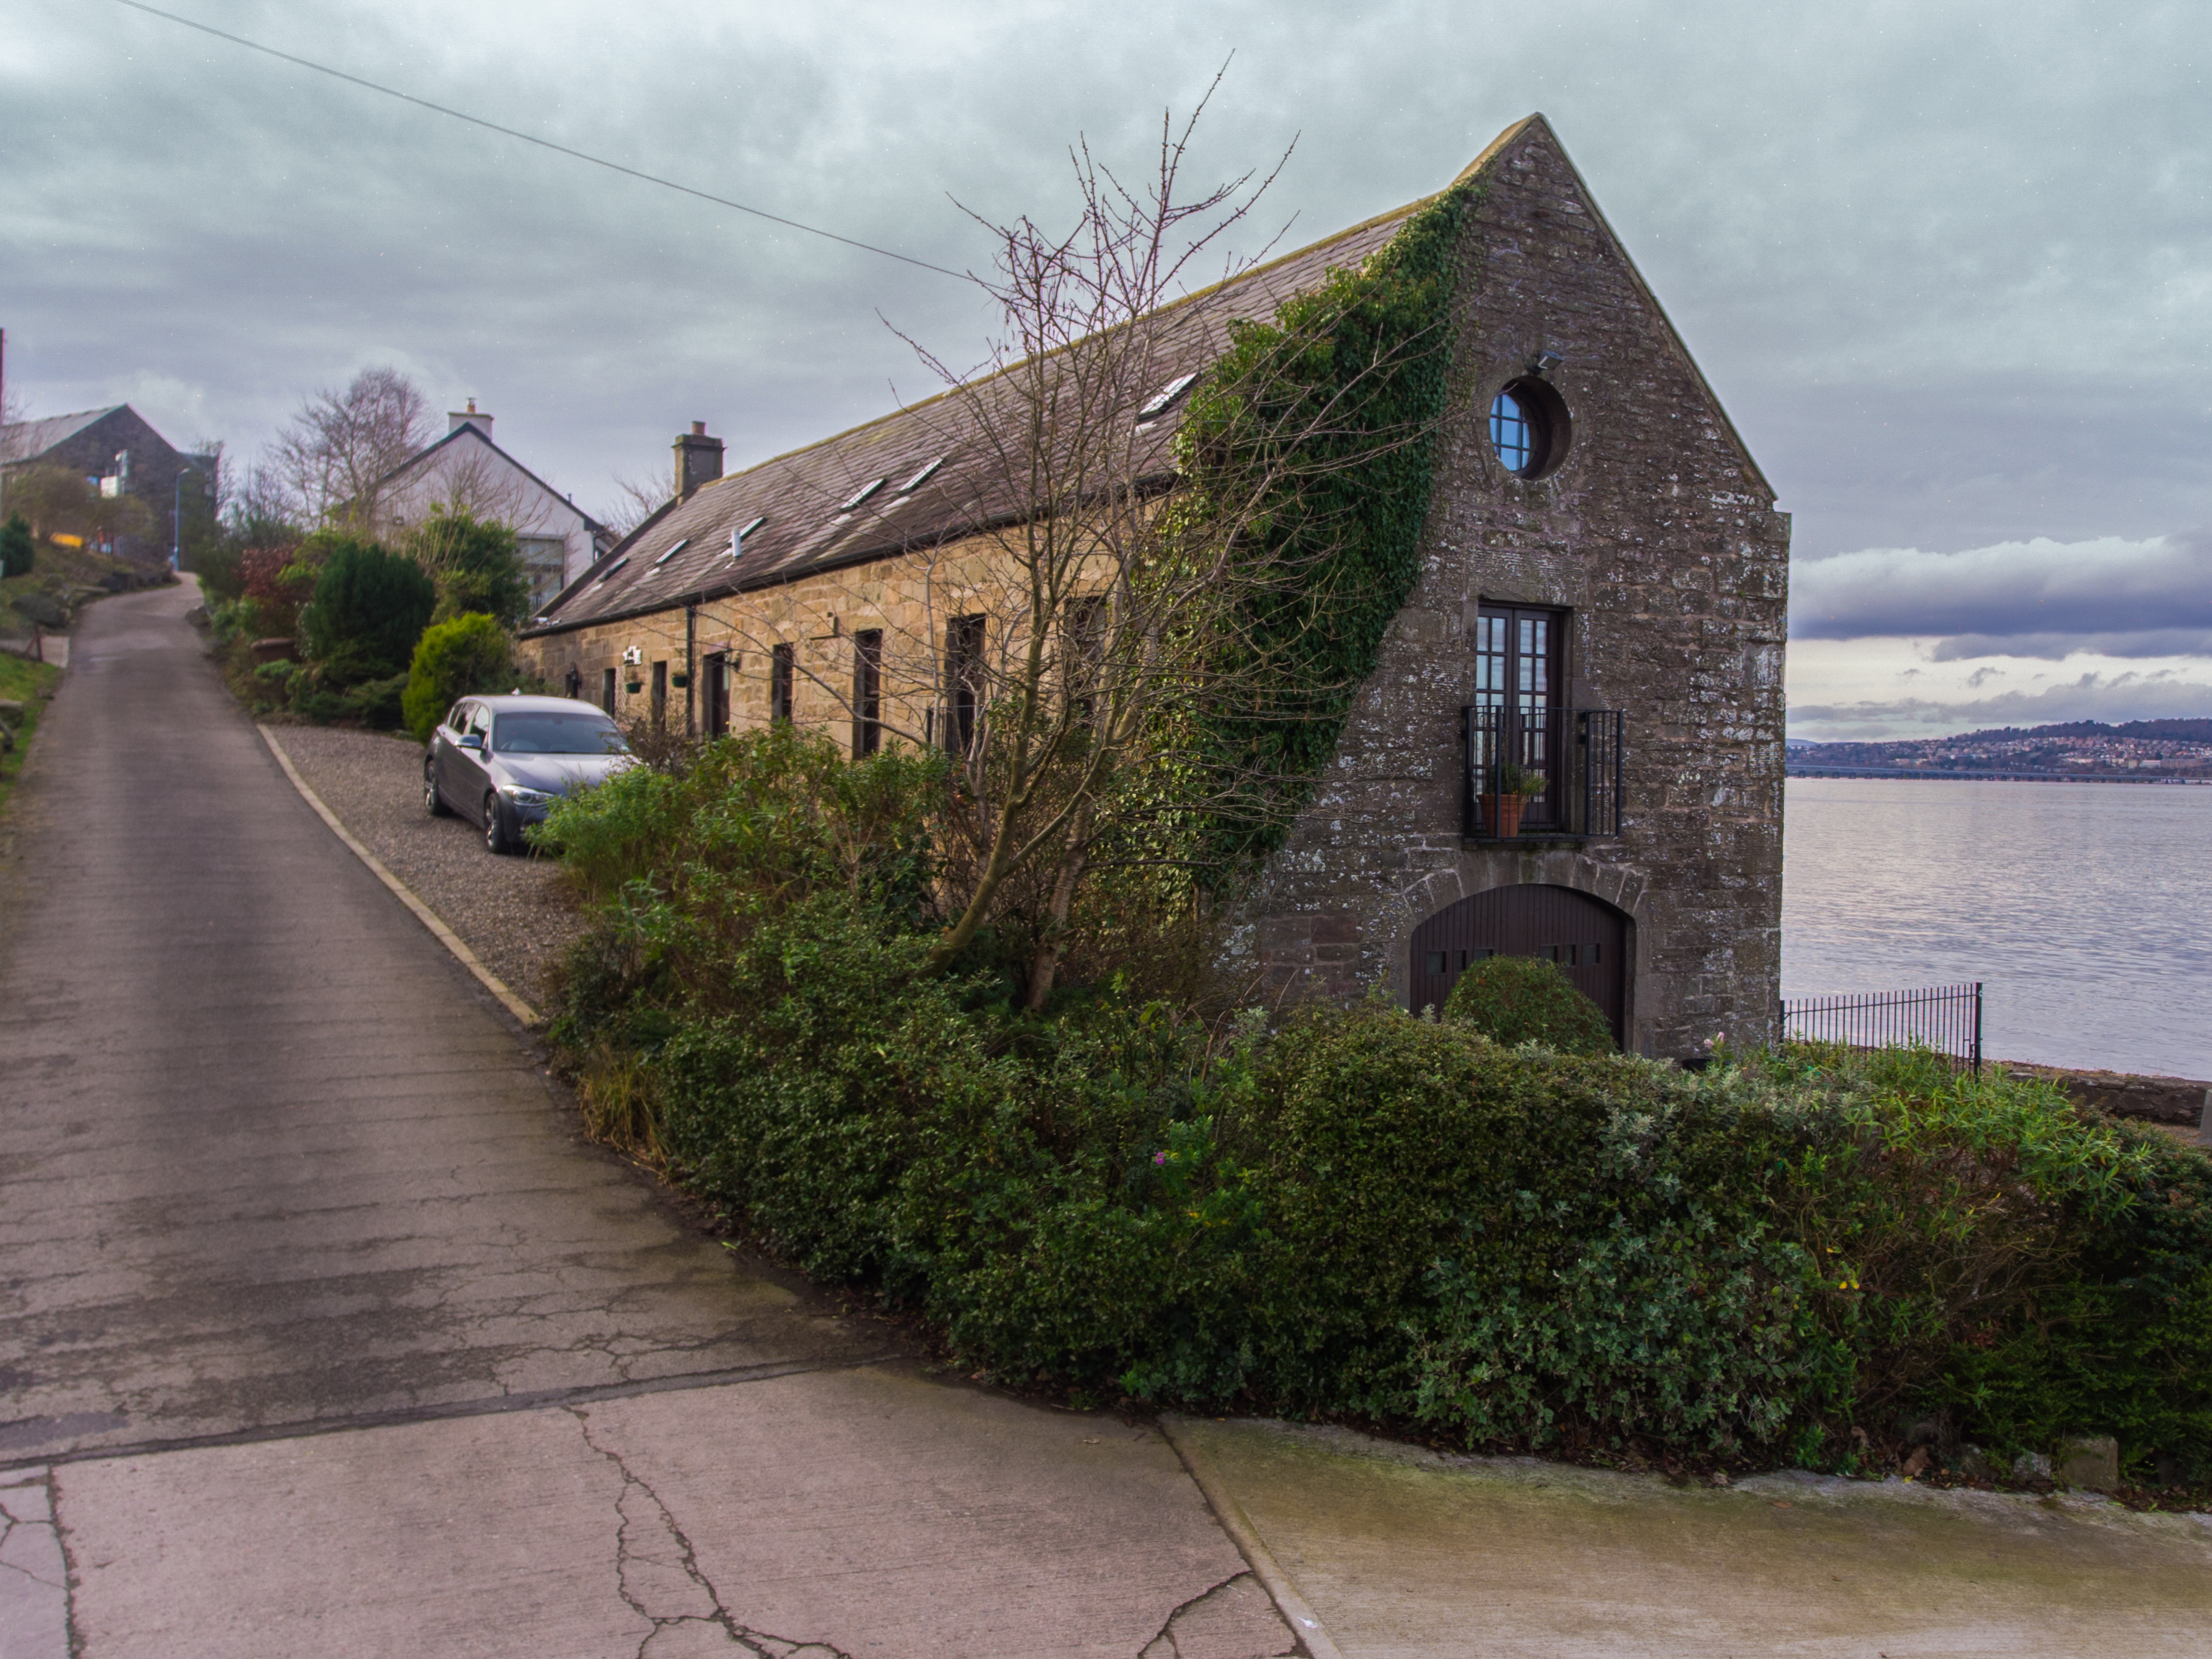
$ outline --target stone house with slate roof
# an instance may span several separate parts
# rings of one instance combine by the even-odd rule
[[[1451,305],[1454,395],[1442,434],[1419,575],[1310,799],[1233,919],[1229,954],[1283,994],[1354,996],[1378,985],[1410,1007],[1440,1003],[1467,964],[1493,951],[1548,957],[1601,1004],[1632,1051],[1688,1058],[1717,1031],[1756,1044],[1773,1035],[1778,989],[1788,516],[1547,122],[1538,115],[1511,126],[1464,173],[1484,188],[1461,222],[1462,277]],[[677,441],[677,497],[556,599],[524,645],[544,677],[626,717],[648,714],[709,733],[788,717],[871,746],[884,724],[924,729],[948,676],[939,648],[896,664],[883,653],[885,635],[961,648],[958,592],[991,584],[976,514],[1019,506],[979,500],[963,485],[957,442],[922,404],[722,478],[720,444],[698,427]],[[1381,249],[1422,204],[1411,204],[1158,313],[1187,374],[1203,369],[1236,317],[1270,318],[1282,301]],[[1499,757],[1530,763],[1548,780],[1516,824],[1497,807]],[[1180,380],[1128,417],[1156,430],[1166,472]]]

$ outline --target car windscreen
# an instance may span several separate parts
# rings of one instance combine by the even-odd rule
[[[492,746],[498,751],[514,754],[613,754],[628,752],[628,745],[618,729],[603,714],[554,711],[525,711],[498,714],[495,726]]]

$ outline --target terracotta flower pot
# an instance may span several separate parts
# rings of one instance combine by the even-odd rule
[[[1493,836],[1503,838],[1517,836],[1528,797],[1515,793],[1483,793],[1479,798],[1485,821]]]

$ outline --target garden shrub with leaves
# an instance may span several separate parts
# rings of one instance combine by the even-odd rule
[[[418,741],[428,742],[446,711],[462,696],[498,690],[514,679],[512,644],[504,629],[489,614],[463,614],[427,627],[415,647],[402,701],[404,723]]]
[[[1601,1009],[1576,986],[1555,963],[1532,957],[1494,955],[1470,965],[1455,982],[1443,1011],[1445,1018],[1462,1023],[1505,1045],[1533,1041],[1564,1053],[1593,1054],[1615,1052],[1610,1024]]]
[[[2002,1449],[2046,1445],[2057,1432],[2117,1431],[2132,1467],[2201,1456],[2212,1399],[2212,1195],[2203,1157],[2079,1117],[2047,1086],[1957,1076],[1932,1057],[1798,1050],[1691,1073],[1639,1059],[1498,1043],[1470,1026],[1371,1004],[1218,1027],[1109,981],[1027,1016],[985,947],[938,976],[921,971],[935,930],[927,812],[941,763],[891,753],[848,764],[828,743],[780,728],[710,744],[682,763],[632,771],[558,809],[548,830],[597,907],[598,926],[571,960],[556,1035],[577,1064],[594,1118],[805,1272],[926,1316],[965,1361],[1078,1395],[1412,1423],[1469,1445],[1650,1449],[1867,1467],[1855,1426],[1887,1437],[1901,1411],[1948,1410],[1958,1431]]]

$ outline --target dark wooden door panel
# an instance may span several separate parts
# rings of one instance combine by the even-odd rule
[[[1554,962],[1607,1014],[1617,1042],[1624,1039],[1626,923],[1617,910],[1570,888],[1525,884],[1490,890],[1458,902],[1424,921],[1413,933],[1409,1006],[1443,1007],[1460,973],[1474,962],[1491,955],[1533,956]]]

